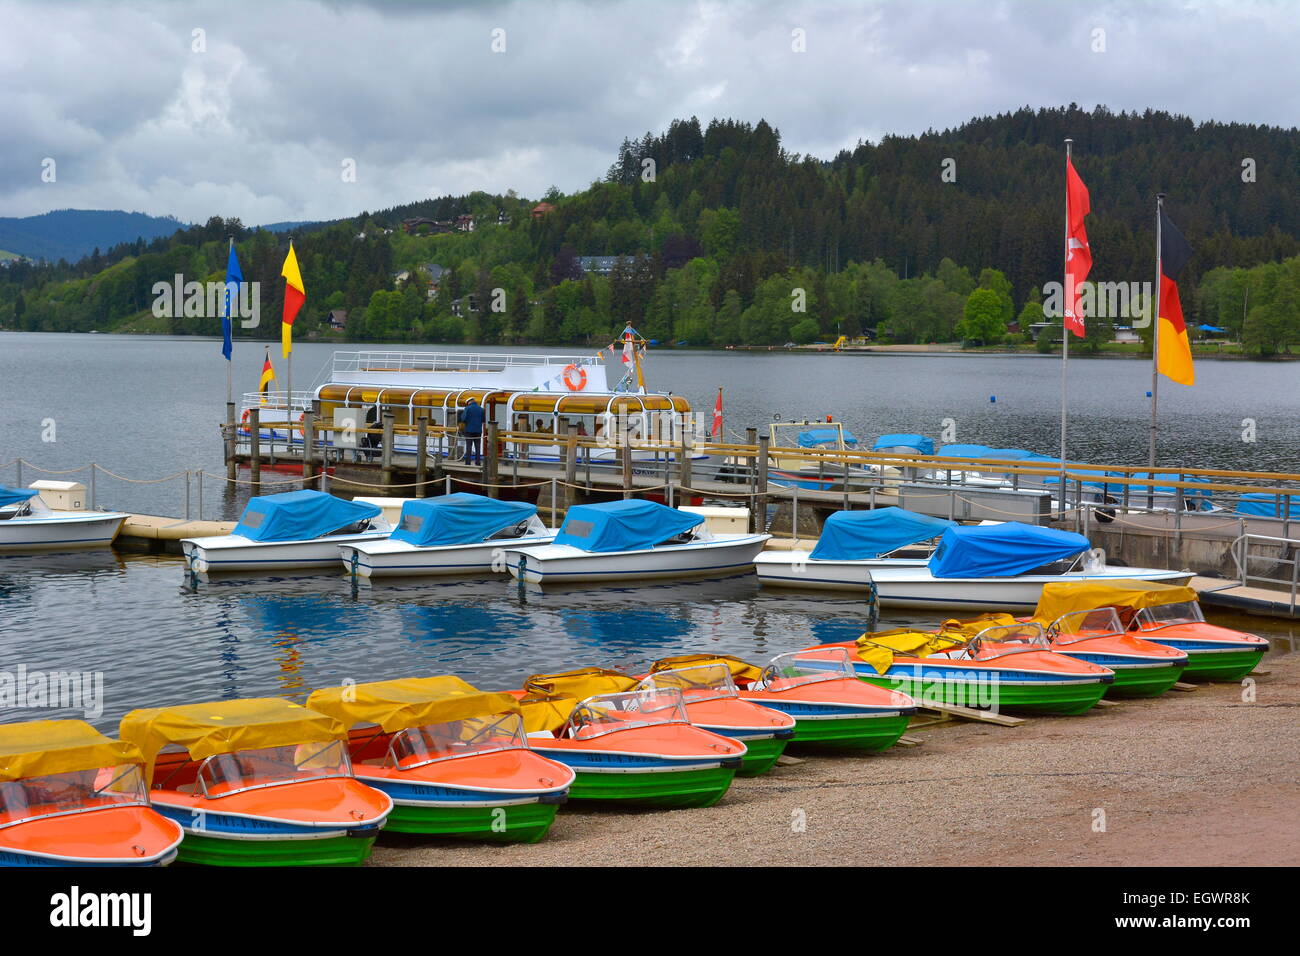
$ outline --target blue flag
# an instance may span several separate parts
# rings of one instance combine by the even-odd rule
[[[243,279],[234,244],[230,245],[225,284],[225,293],[223,299],[222,324],[223,338],[222,354],[228,362],[232,359],[232,319],[233,305],[238,293],[239,286]]]

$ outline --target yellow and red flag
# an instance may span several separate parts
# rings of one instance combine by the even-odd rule
[[[1189,386],[1194,384],[1193,360],[1176,281],[1192,255],[1191,247],[1162,208],[1159,212],[1161,223],[1160,258],[1160,306],[1158,319],[1157,340],[1158,346],[1157,371],[1174,381]]]
[[[282,268],[281,275],[286,281],[282,322],[282,350],[284,357],[288,357],[292,350],[292,326],[298,312],[305,301],[305,289],[291,239],[287,256]]]
[[[266,404],[266,396],[269,391],[270,383],[276,379],[275,372],[269,354],[269,347],[267,347],[264,365],[260,377],[258,390],[261,395],[261,400],[262,404]]]

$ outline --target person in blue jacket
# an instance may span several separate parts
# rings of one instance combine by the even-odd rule
[[[483,428],[486,415],[484,410],[472,396],[465,407],[460,410],[458,417],[466,443],[465,462],[469,464],[482,464],[481,452]]]

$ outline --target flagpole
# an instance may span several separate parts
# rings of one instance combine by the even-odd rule
[[[286,454],[292,450],[292,325],[289,329],[289,350],[286,356],[287,367],[286,372],[287,397],[286,404],[287,408],[286,447]],[[284,334],[284,324],[282,315],[282,338]],[[291,236],[290,241],[290,252],[293,248]],[[287,287],[284,292],[287,294]]]
[[[227,405],[233,404],[233,378],[232,374],[233,356],[233,317],[231,309],[229,282],[227,283],[224,301],[226,305],[226,322],[230,323],[232,350],[232,356],[227,361]],[[228,250],[234,250],[234,239],[230,236]]]
[[[1061,376],[1061,412],[1060,445],[1061,472],[1060,477],[1060,511],[1063,518],[1066,507],[1066,478],[1068,399],[1067,374],[1070,331],[1066,326],[1066,314],[1073,306],[1073,292],[1069,279],[1070,227],[1069,192],[1069,167],[1072,151],[1072,139],[1066,137],[1064,141],[1066,149],[1065,204],[1065,219],[1063,257],[1063,290],[1062,323],[1063,342]]]
[[[1148,464],[1153,477],[1156,464],[1156,457],[1158,422],[1158,381],[1159,373],[1158,350],[1162,275],[1162,230],[1161,226],[1163,203],[1166,193],[1157,193],[1156,239],[1156,269],[1155,292],[1151,319],[1153,332],[1152,341],[1153,356],[1152,363],[1151,410],[1149,433],[1149,443]]]

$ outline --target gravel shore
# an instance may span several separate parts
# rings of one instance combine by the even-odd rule
[[[1267,676],[1256,678],[1254,702],[1246,702],[1241,684],[1214,684],[1148,701],[1128,701],[1077,717],[1034,717],[1014,729],[960,721],[912,731],[924,744],[865,757],[812,757],[753,779],[737,779],[723,801],[713,808],[662,812],[562,809],[548,838],[533,846],[459,844],[385,835],[377,845],[370,866],[749,865],[1296,865],[1300,858],[1300,743],[1296,718],[1300,704],[1300,653],[1266,658]]]

